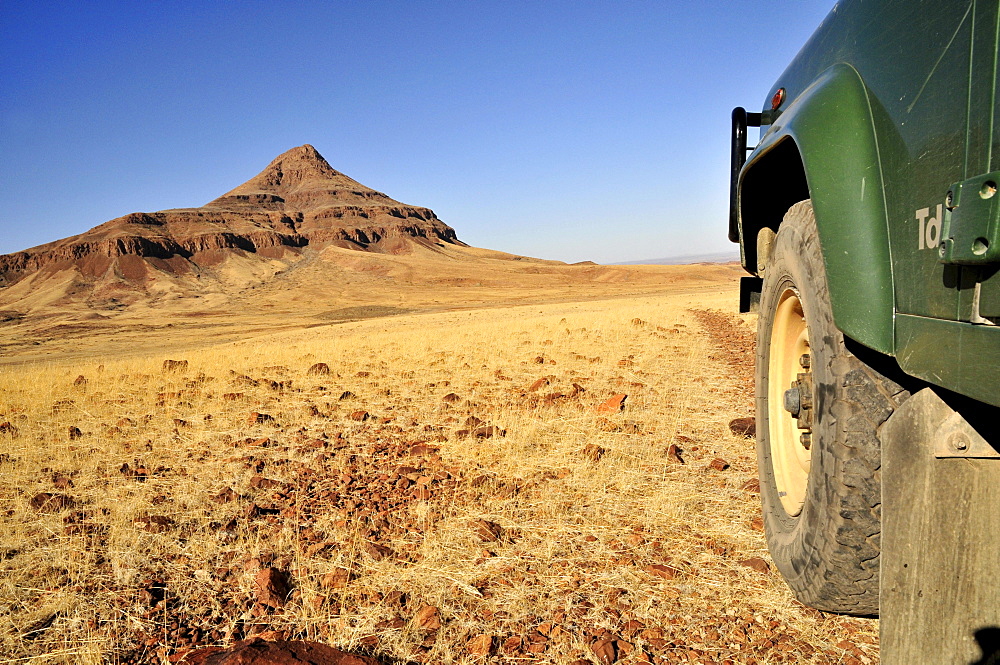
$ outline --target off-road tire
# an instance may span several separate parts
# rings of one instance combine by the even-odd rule
[[[787,213],[775,239],[773,252],[765,269],[760,306],[756,363],[757,448],[766,540],[776,566],[800,602],[825,611],[862,615],[878,614],[881,504],[879,427],[910,394],[887,374],[898,375],[894,361],[856,345],[834,326],[826,277],[811,201],[795,204]],[[788,510],[779,496],[771,445],[768,397],[769,366],[776,309],[783,298],[798,297],[808,340],[809,369],[813,388],[813,401],[809,460],[802,470],[801,508]],[[781,445],[780,431],[775,423],[777,445]],[[793,418],[783,407],[779,415]]]

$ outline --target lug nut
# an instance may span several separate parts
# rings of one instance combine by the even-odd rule
[[[783,399],[783,406],[785,410],[789,412],[792,416],[797,418],[801,410],[801,394],[799,389],[794,383],[792,387],[784,392]]]

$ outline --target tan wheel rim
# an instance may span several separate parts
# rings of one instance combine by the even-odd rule
[[[804,430],[799,429],[797,421],[784,407],[784,394],[796,380],[798,374],[804,371],[800,364],[800,357],[809,353],[808,332],[800,299],[790,287],[781,294],[774,315],[769,351],[767,400],[768,434],[771,461],[778,494],[783,507],[788,515],[795,516],[800,514],[804,502],[810,466],[811,452],[801,443],[801,436]]]

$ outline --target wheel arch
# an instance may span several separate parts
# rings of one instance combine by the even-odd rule
[[[744,268],[758,275],[757,233],[765,227],[777,232],[786,211],[794,204],[811,197],[826,271],[835,324],[845,335],[881,353],[894,354],[894,294],[886,208],[877,137],[868,92],[858,72],[844,63],[828,69],[776,116],[741,173],[738,188],[739,229]]]

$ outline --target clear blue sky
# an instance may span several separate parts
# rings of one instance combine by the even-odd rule
[[[734,106],[760,107],[769,88],[832,6],[833,0],[681,0],[598,2],[443,1],[293,2],[50,2],[5,0],[0,9],[0,151],[6,171],[0,191],[0,254],[79,233],[125,213],[201,205],[257,174],[276,154],[311,142],[336,169],[401,201],[431,208],[469,244],[544,258],[612,262],[736,250],[726,239],[729,113]]]

